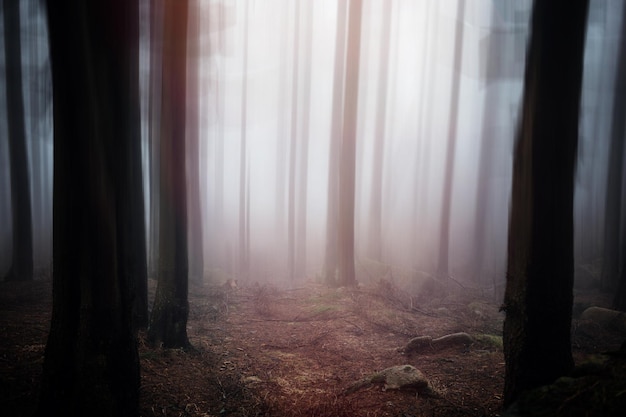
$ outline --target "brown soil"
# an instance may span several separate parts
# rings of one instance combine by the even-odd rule
[[[492,301],[470,296],[470,291],[434,298],[412,297],[382,279],[378,284],[357,289],[331,289],[312,283],[290,290],[280,290],[271,286],[192,286],[190,293],[191,310],[187,332],[194,349],[187,351],[147,347],[140,333],[141,381],[141,416],[496,416],[501,411],[504,370],[504,360],[497,336],[501,333],[503,315]],[[50,281],[36,281],[31,283],[0,283],[0,408],[5,416],[30,416],[35,409],[51,309]],[[348,394],[343,391],[353,383],[377,370],[408,363],[422,371],[441,396],[424,398],[413,391],[385,390],[377,383]],[[574,321],[573,346],[578,361],[592,352],[617,349],[621,340],[603,329]],[[428,335],[434,338],[457,332],[466,332],[479,338],[477,343],[429,348],[416,354],[405,354],[402,349],[412,337]],[[579,298],[582,304],[606,305],[606,300],[596,297]]]

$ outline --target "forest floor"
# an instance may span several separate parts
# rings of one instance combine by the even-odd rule
[[[504,362],[500,335],[504,315],[498,311],[498,305],[467,290],[450,294],[432,291],[413,296],[388,281],[382,280],[375,284],[354,289],[332,289],[313,283],[287,290],[267,285],[192,285],[190,289],[190,310],[188,333],[193,350],[152,348],[145,345],[143,333],[138,337],[141,366],[141,416],[496,416],[501,412],[504,377]],[[51,310],[51,282],[44,279],[29,283],[0,283],[0,411],[5,416],[30,416],[36,405]],[[387,389],[375,382],[350,391],[355,382],[385,368],[406,364],[413,365],[422,372],[436,392],[434,396],[423,395],[413,390]],[[597,352],[617,350],[624,336],[595,325],[573,320],[573,348],[577,363]],[[408,341],[417,336],[430,336],[434,338],[463,331],[471,336],[471,342],[428,344],[413,352],[404,351]],[[592,305],[608,305],[608,297],[596,293],[577,297],[577,309]]]

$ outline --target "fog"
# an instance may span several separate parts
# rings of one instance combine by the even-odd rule
[[[357,280],[363,282],[385,278],[404,285],[415,285],[427,277],[441,277],[443,261],[448,276],[463,284],[494,290],[504,283],[511,179],[512,152],[522,89],[531,2],[527,0],[485,1],[444,1],[364,0],[361,24],[356,144],[355,241]],[[259,0],[246,2],[197,0],[190,2],[192,13],[198,20],[197,32],[190,31],[188,66],[197,70],[197,82],[189,82],[190,112],[197,111],[199,146],[199,157],[201,223],[191,221],[189,228],[202,231],[205,280],[218,283],[230,278],[243,281],[292,285],[321,278],[326,248],[330,165],[337,38],[348,26],[336,1]],[[576,271],[589,270],[602,259],[606,179],[621,1],[592,1],[588,23],[576,192]],[[36,268],[46,269],[51,263],[52,134],[51,97],[45,19],[40,9],[25,2],[33,11],[22,13],[22,60]],[[142,103],[142,134],[149,270],[154,273],[157,258],[153,200],[155,179],[152,124],[159,111],[149,103],[160,76],[152,64],[159,51],[158,29],[150,25],[150,1],[141,1],[140,87]],[[0,273],[8,270],[11,260],[12,235],[5,93],[2,82],[0,102]],[[5,79],[4,48],[0,54],[0,79]],[[449,176],[449,218],[446,214],[446,172]],[[450,251],[442,261],[442,247]]]

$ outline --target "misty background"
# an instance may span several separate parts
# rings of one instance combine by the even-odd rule
[[[505,278],[512,153],[522,90],[531,1],[505,0],[436,1],[365,0],[363,5],[357,122],[355,231],[357,280],[363,282],[384,277],[403,285],[418,285],[427,277],[448,278],[501,295]],[[201,233],[204,278],[218,283],[231,277],[246,282],[289,284],[320,278],[324,263],[333,105],[333,80],[339,9],[336,0],[297,1],[283,0],[232,1],[198,0],[189,3],[196,19],[187,56],[190,71],[197,71],[197,82],[189,82],[188,124],[198,129],[200,219],[190,216],[189,229]],[[623,2],[615,0],[591,0],[587,30],[575,204],[575,250],[577,279],[581,282],[597,276],[604,250],[605,206],[613,104]],[[52,95],[45,15],[38,1],[20,3],[23,90],[32,212],[35,269],[45,276],[52,260]],[[155,200],[158,167],[154,166],[153,124],[159,117],[151,96],[160,83],[150,64],[158,61],[159,46],[151,43],[150,13],[159,13],[141,1],[140,77],[143,165],[149,272],[154,275],[158,257]],[[12,252],[11,200],[5,84],[0,85],[0,275],[10,268]],[[0,45],[0,79],[5,79],[4,36]],[[442,247],[450,251],[442,260]],[[449,217],[445,207],[449,196]]]

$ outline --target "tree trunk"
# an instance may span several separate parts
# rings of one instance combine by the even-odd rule
[[[148,273],[151,278],[156,278],[158,274],[159,242],[160,170],[160,132],[161,112],[162,76],[163,0],[152,0],[150,4],[150,60],[149,125],[150,168],[149,177],[150,196],[149,203],[150,207],[149,214],[148,262]]]
[[[186,74],[186,55],[188,4],[186,0],[165,0],[164,9],[162,79],[162,104],[160,138],[160,168],[159,265],[157,289],[148,334],[149,341],[153,344],[160,344],[165,347],[189,347],[186,326],[189,312],[188,297],[187,209],[185,154]]]
[[[202,282],[204,274],[203,243],[203,226],[201,204],[200,169],[200,135],[199,112],[200,101],[199,96],[200,92],[199,69],[201,55],[200,46],[200,2],[196,0],[189,9],[189,40],[187,94],[188,105],[187,136],[187,153],[189,196],[189,225],[188,229],[189,239],[189,276],[191,281]]]
[[[626,129],[626,121],[624,117],[626,113],[626,19],[626,6],[622,5],[622,23],[620,44],[615,81],[611,125],[611,134],[607,178],[605,208],[604,251],[601,275],[601,286],[607,290],[614,290],[618,284],[618,279],[620,260],[623,255],[624,250],[620,250],[620,243],[621,231],[620,226],[622,211],[622,192],[624,157],[624,145]]]
[[[138,46],[138,3],[126,0],[85,2],[81,1],[47,2],[54,95],[54,240],[53,308],[51,325],[45,356],[38,416],[58,415],[77,416],[139,416],[139,362],[135,335],[132,327],[133,301],[137,282],[129,272],[128,265],[138,235],[128,227],[134,220],[128,196],[141,195],[134,177],[141,163],[138,153],[132,152],[140,143],[135,117],[139,111],[136,51]]]
[[[338,212],[339,184],[338,180],[340,148],[342,135],[344,76],[345,66],[346,32],[347,1],[341,0],[337,3],[336,41],[333,86],[333,90],[329,155],[328,190],[326,236],[326,242],[323,275],[324,282],[328,285],[337,285],[336,276],[338,265],[338,258],[337,254],[338,248]]]
[[[248,228],[249,217],[247,209],[248,205],[247,199],[248,195],[246,191],[248,178],[247,173],[248,169],[247,154],[247,103],[248,51],[248,42],[249,10],[249,4],[247,1],[244,6],[244,13],[245,19],[243,25],[243,54],[241,102],[241,127],[240,150],[239,166],[240,170],[239,185],[239,277],[247,282],[249,275]]]
[[[295,185],[296,181],[297,130],[298,113],[299,57],[299,26],[297,23],[294,28],[293,59],[292,91],[291,110],[291,124],[290,137],[288,191],[288,222],[287,226],[288,240],[288,270],[289,280],[293,282],[295,278],[296,270],[296,236],[295,223],[296,209],[295,205],[296,201]],[[300,15],[300,0],[295,0],[294,5],[294,20],[299,23]]]
[[[463,45],[465,0],[459,0],[458,5],[455,38],[455,52],[452,70],[453,74],[450,105],[451,103],[449,120],[450,126],[448,134],[448,146],[446,154],[446,160],[444,177],[443,192],[442,209],[440,221],[440,238],[439,245],[437,277],[444,279],[449,278],[449,247],[452,194],[452,183],[454,175],[454,160],[456,152],[459,98]]]
[[[504,349],[506,365],[504,402],[507,407],[525,390],[549,383],[568,372],[573,366],[570,333],[573,292],[573,212],[574,174],[576,160],[585,32],[588,0],[535,1],[532,14],[532,31],[527,58],[521,123],[515,148],[508,250],[507,283],[503,308],[506,313],[504,325]]]
[[[305,31],[303,43],[303,49],[305,51],[305,58],[303,79],[301,136],[299,141],[300,145],[298,151],[299,161],[299,166],[298,179],[299,183],[297,200],[298,200],[296,239],[295,277],[301,278],[306,276],[307,232],[307,201],[308,179],[308,152],[310,136],[311,84],[312,52],[311,54],[313,32],[313,2],[305,2],[306,8],[304,11],[306,22],[303,26]]]
[[[355,219],[355,168],[359,78],[360,55],[361,22],[362,0],[350,0],[349,9],[349,14],[344,102],[343,129],[340,160],[339,181],[338,254],[339,284],[346,286],[356,285],[354,249],[355,245],[354,233]]]
[[[29,168],[27,151],[22,86],[21,43],[20,30],[20,0],[4,0],[3,5],[6,75],[6,98],[11,180],[11,194],[13,250],[12,265],[6,279],[14,281],[29,281],[33,279],[33,244]]]
[[[372,186],[370,194],[370,208],[368,249],[368,256],[377,261],[382,261],[382,207],[383,169],[386,127],[388,84],[388,71],[390,55],[390,46],[391,20],[393,5],[393,1],[383,4],[382,21],[382,37],[379,50],[380,60],[380,65],[378,77],[377,102],[372,175]]]

